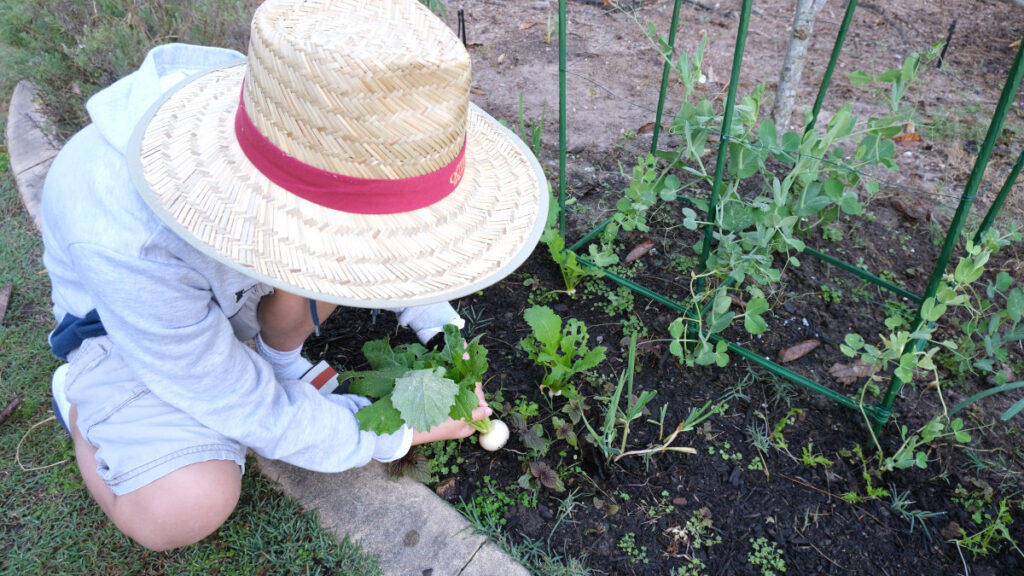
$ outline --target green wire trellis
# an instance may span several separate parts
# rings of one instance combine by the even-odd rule
[[[1024,74],[1024,41],[1013,63],[974,166],[947,232],[938,258],[933,268],[924,295],[914,294],[859,267],[822,252],[808,248],[803,251],[807,254],[900,296],[918,305],[917,320],[921,319],[921,304],[936,294],[976,196],[995,144]],[[862,412],[871,422],[876,434],[889,421],[896,397],[906,383],[894,374],[883,397],[877,404],[867,405],[806,377],[720,336],[711,333],[709,340],[726,343],[729,351],[777,375],[852,409]],[[715,214],[722,184],[737,90],[753,0],[743,0],[733,57],[733,62],[717,152],[715,171],[707,210],[707,214]],[[566,152],[566,0],[559,0],[558,36],[559,40],[559,231],[565,237]],[[580,254],[579,249],[594,239],[609,222],[605,221],[569,248],[583,265],[600,269],[606,278],[662,305],[688,316],[694,312],[690,307],[594,264]],[[858,2],[849,0],[805,132],[814,128],[834,72]],[[650,153],[656,152],[671,63],[675,56],[675,39],[682,0],[675,0],[668,40],[669,56],[664,65]],[[1024,166],[1023,149],[974,236],[975,241],[990,227]],[[699,262],[699,274],[705,271],[714,239],[715,225],[712,218],[707,217]],[[918,339],[909,341],[901,352],[923,350],[926,341]],[[703,289],[704,279],[702,274],[698,279],[698,292]]]

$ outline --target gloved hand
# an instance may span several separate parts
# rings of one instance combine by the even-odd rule
[[[408,327],[415,331],[418,339],[425,345],[435,336],[443,332],[443,327],[448,324],[453,324],[461,330],[465,326],[465,322],[454,309],[448,301],[432,304],[406,308],[386,309],[397,314],[399,325]]]

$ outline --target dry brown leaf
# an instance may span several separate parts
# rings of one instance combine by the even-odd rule
[[[624,260],[624,263],[629,263],[645,255],[653,249],[655,245],[654,241],[647,239],[636,245],[627,255]]]
[[[820,345],[820,341],[813,339],[809,339],[783,348],[778,355],[777,362],[782,363],[792,362],[806,355],[815,349]]]
[[[660,354],[662,349],[658,342],[647,340],[638,341],[636,345],[637,352],[642,354],[645,353]],[[630,345],[630,337],[623,337],[619,343],[623,349],[627,349]]]
[[[522,30],[528,29],[539,24],[539,22],[523,22],[519,25],[519,29]]]
[[[455,495],[456,481],[454,477],[452,477],[439,483],[435,489],[436,494],[443,499],[448,500]]]
[[[878,371],[879,366],[867,363],[859,359],[850,364],[835,363],[829,370],[829,374],[833,376],[837,382],[847,385],[854,384],[858,379],[871,377]]]
[[[920,134],[915,132],[905,132],[893,137],[893,141],[898,144],[909,145],[915,145],[921,143],[922,140]]]
[[[636,134],[643,134],[649,132],[653,132],[655,126],[655,122],[648,122],[637,129]]]
[[[0,410],[0,424],[3,424],[23,403],[20,397],[15,396],[1,412]]]

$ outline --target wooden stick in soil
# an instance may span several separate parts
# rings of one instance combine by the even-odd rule
[[[13,400],[10,401],[0,414],[0,424],[2,424],[22,405],[22,401],[19,397],[15,396]]]

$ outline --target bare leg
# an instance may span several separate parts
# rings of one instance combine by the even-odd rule
[[[158,551],[173,549],[200,541],[221,526],[231,513],[238,501],[241,487],[239,466],[235,462],[226,460],[213,460],[187,465],[133,492],[119,496],[110,491],[96,472],[95,448],[84,439],[77,426],[77,410],[72,406],[68,423],[72,433],[78,466],[89,491],[105,513],[123,533],[144,547]]]
[[[261,328],[261,337],[268,346],[281,351],[293,350],[301,346],[313,331],[314,327],[309,307],[309,299],[276,289],[273,294],[263,297],[258,308],[258,318]],[[317,312],[320,319],[325,320],[337,306],[317,301]]]

